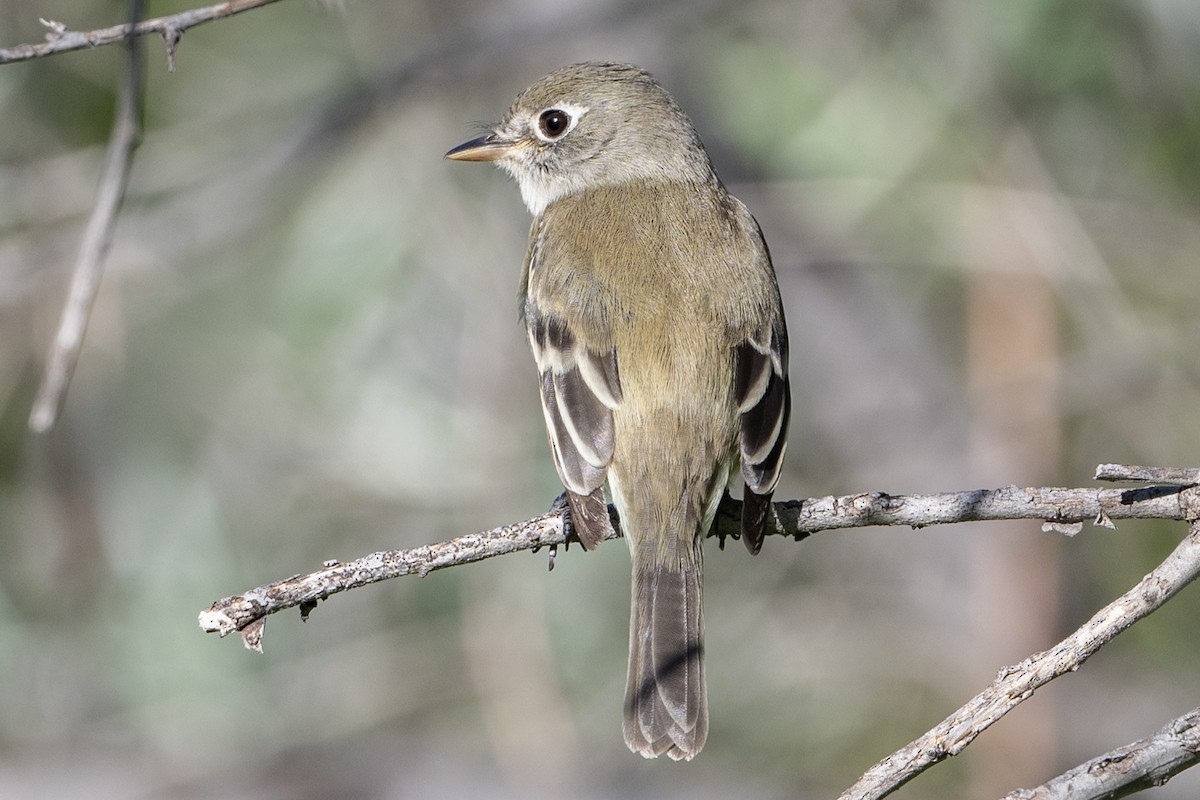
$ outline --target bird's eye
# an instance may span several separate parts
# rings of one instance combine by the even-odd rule
[[[540,132],[548,139],[556,139],[563,135],[570,126],[571,118],[568,113],[559,109],[549,109],[542,112],[538,121]]]

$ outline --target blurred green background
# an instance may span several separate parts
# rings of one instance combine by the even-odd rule
[[[102,161],[122,53],[114,46],[0,68],[0,796],[17,798],[832,797],[872,764],[942,719],[1008,665],[1049,646],[1150,570],[1185,532],[1180,523],[1131,522],[1062,539],[1030,523],[852,531],[767,544],[761,557],[709,547],[705,593],[713,731],[695,763],[645,762],[625,751],[619,721],[626,655],[628,556],[620,544],[561,554],[551,575],[544,555],[523,554],[356,591],[324,603],[303,627],[294,612],[270,619],[263,656],[199,632],[195,615],[218,597],[375,550],[415,546],[537,515],[558,492],[514,295],[529,221],[515,186],[497,171],[443,162],[442,153],[500,115],[518,90],[559,65],[587,59],[631,60],[654,71],[692,116],[725,182],[756,212],[773,252],[789,320],[796,411],[781,499],[867,491],[936,492],[1007,484],[1087,486],[1097,462],[1200,465],[1200,5],[1191,0],[588,2],[344,2],[341,12],[294,0],[188,31],[169,75],[159,40],[147,39],[146,134],[63,420],[48,436],[24,428]],[[905,786],[898,798],[993,798],[1144,735],[1198,704],[1200,620],[1193,589],[1015,711],[963,754]],[[41,16],[83,31],[123,21],[123,2],[0,0],[0,46],[42,39]],[[1198,797],[1200,774],[1184,773],[1152,797]],[[179,1],[148,3],[153,16],[191,7]]]

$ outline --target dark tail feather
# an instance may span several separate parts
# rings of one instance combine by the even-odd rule
[[[704,670],[700,570],[699,564],[681,570],[642,567],[635,558],[632,592],[629,661],[624,718],[624,737],[630,749],[648,758],[665,753],[674,760],[689,760],[701,750],[707,737],[708,717]]]

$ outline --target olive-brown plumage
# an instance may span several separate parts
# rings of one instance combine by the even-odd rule
[[[541,380],[541,395],[554,462],[565,487],[576,532],[586,547],[595,547],[609,529],[602,488],[607,481],[633,561],[629,665],[623,734],[632,751],[689,760],[703,747],[708,729],[701,595],[702,543],[733,470],[740,464],[744,487],[743,539],[757,553],[785,451],[789,406],[786,326],[769,254],[753,216],[720,183],[691,123],[663,88],[645,71],[626,64],[584,63],[558,69],[523,92],[491,132],[446,154],[456,160],[495,161],[515,177],[534,217],[521,287],[523,316]]]

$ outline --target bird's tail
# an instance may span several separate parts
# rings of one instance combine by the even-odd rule
[[[691,760],[704,746],[708,730],[708,714],[704,668],[700,549],[697,543],[693,563],[680,566],[642,563],[651,559],[634,552],[628,673],[624,714],[624,737],[630,749],[648,758],[665,753],[674,760]]]

